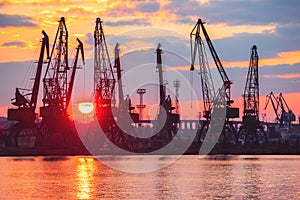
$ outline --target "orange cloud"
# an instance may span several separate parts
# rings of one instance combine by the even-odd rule
[[[167,71],[189,71],[191,67],[192,66],[176,66],[178,67],[173,67],[167,68]]]
[[[265,58],[259,59],[259,67],[268,66],[274,66],[284,64],[292,65],[298,63],[300,63],[300,51],[290,51],[288,52],[279,52],[275,58]],[[249,61],[239,61],[235,62],[222,62],[224,66],[231,67],[236,67],[240,68],[249,67]]]
[[[300,63],[300,51],[292,51],[288,52],[281,52],[277,53],[278,57],[273,58],[259,59],[259,67],[270,66],[282,65],[283,64],[292,65],[298,63]],[[249,66],[249,61],[245,61],[229,62],[223,61],[222,63],[225,68],[227,67],[238,68],[248,68]],[[288,74],[284,75],[266,75],[262,77],[269,78],[283,78],[287,79],[292,78],[299,78],[300,74]],[[167,70],[173,70],[186,71],[190,70],[190,66],[179,66],[177,67],[170,68]],[[213,63],[209,63],[209,64],[211,68],[215,68],[215,66]]]

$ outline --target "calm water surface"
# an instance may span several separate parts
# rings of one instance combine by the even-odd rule
[[[182,156],[179,160],[164,168],[153,172],[145,173],[128,173],[109,168],[92,157],[0,157],[0,199],[300,199],[300,156],[211,156],[201,159],[197,156]],[[144,156],[133,156],[119,157],[114,156],[110,159],[114,162],[120,161],[123,166],[127,160],[142,166],[153,163],[142,162]],[[169,156],[153,156],[158,165]]]

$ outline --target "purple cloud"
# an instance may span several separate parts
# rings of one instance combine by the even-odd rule
[[[19,41],[13,41],[11,42],[7,42],[2,44],[1,46],[7,47],[14,46],[20,47],[24,47],[27,45],[23,42]]]
[[[21,15],[12,15],[0,14],[0,27],[35,27],[38,25],[36,24],[31,22],[33,19],[30,17],[25,16]]]

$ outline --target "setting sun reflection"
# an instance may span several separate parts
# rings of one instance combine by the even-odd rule
[[[94,199],[95,190],[94,183],[94,177],[96,170],[96,163],[94,159],[92,158],[80,158],[78,159],[77,172],[77,198],[80,199]]]

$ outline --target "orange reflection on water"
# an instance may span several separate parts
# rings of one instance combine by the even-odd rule
[[[77,178],[77,198],[80,199],[94,199],[95,191],[95,187],[94,182],[95,184],[94,178],[95,180],[96,165],[96,161],[92,158],[78,158],[77,173],[76,172]]]

